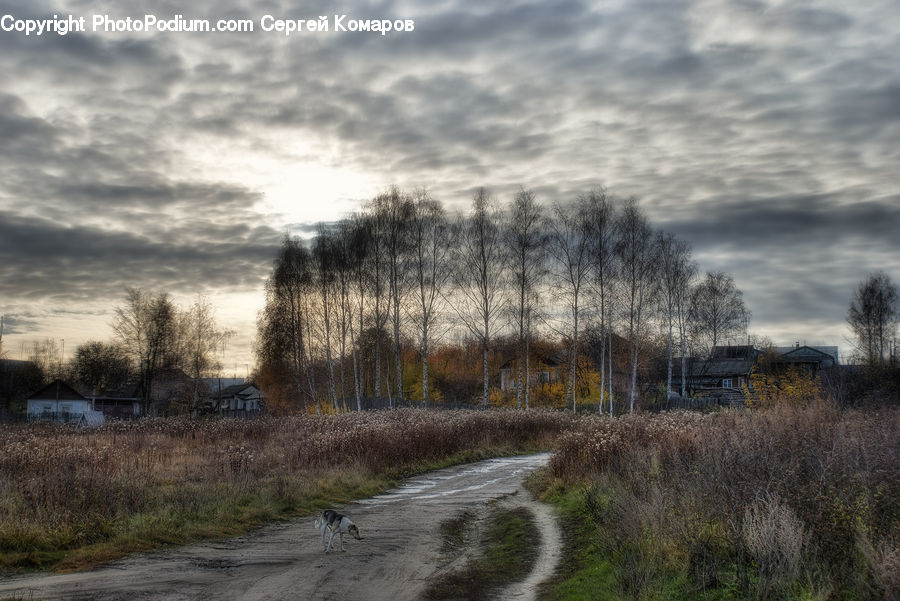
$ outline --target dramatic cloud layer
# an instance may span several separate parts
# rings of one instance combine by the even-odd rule
[[[352,18],[415,19],[416,31],[401,34],[306,32],[287,37],[274,33],[95,33],[31,36],[0,31],[0,307],[17,337],[65,336],[74,341],[103,330],[124,286],[171,290],[174,294],[214,293],[221,314],[241,331],[234,361],[248,363],[253,323],[278,240],[285,231],[304,233],[316,221],[334,219],[387,185],[428,186],[445,203],[462,208],[480,184],[507,200],[522,185],[534,188],[543,201],[563,200],[600,184],[619,196],[638,196],[656,224],[691,241],[703,268],[733,272],[754,314],[752,329],[785,344],[795,340],[846,346],[844,316],[853,286],[866,272],[881,268],[900,281],[900,62],[900,17],[893,0],[854,3],[823,1],[628,0],[497,3],[495,8],[454,0],[382,0],[337,7],[333,2],[245,1],[184,3],[151,0],[58,2],[0,0],[0,15],[42,19],[56,14],[206,18],[307,18],[346,13]]]

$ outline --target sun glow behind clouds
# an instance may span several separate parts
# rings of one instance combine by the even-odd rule
[[[286,139],[282,136],[273,136],[239,144],[206,144],[194,155],[199,173],[216,181],[229,181],[259,194],[261,199],[253,207],[267,223],[280,227],[285,224],[308,223],[334,220],[358,208],[360,200],[365,199],[387,184],[374,175],[343,163],[340,150],[298,138]]]
[[[368,198],[380,187],[375,178],[348,168],[337,167],[316,163],[307,162],[294,165],[276,166],[270,175],[260,182],[259,186],[266,196],[262,207],[266,213],[276,213],[289,223],[304,223],[334,220],[358,208],[361,200]]]
[[[781,342],[834,338],[843,329],[848,298],[858,278],[875,268],[898,274],[898,157],[900,126],[897,0],[798,2],[794,0],[658,2],[654,0],[542,3],[533,0],[475,6],[471,3],[404,1],[380,3],[378,12],[416,19],[416,31],[398,36],[362,35],[93,35],[39,38],[0,34],[0,72],[12,74],[0,83],[0,222],[0,312],[17,321],[15,336],[65,338],[69,350],[78,336],[105,337],[113,308],[127,285],[187,295],[210,293],[224,325],[243,331],[227,352],[248,350],[281,232],[311,236],[315,222],[335,220],[394,183],[406,190],[425,185],[449,209],[469,207],[473,189],[485,184],[504,203],[523,185],[533,187],[543,201],[566,200],[602,183],[614,194],[639,197],[654,223],[693,243],[702,270],[721,269],[733,274],[755,315],[751,327]],[[236,0],[229,16],[205,1],[196,5],[197,16],[259,18],[264,11],[252,3]],[[116,2],[119,14],[163,13],[170,2]],[[54,13],[53,2],[34,0],[9,11],[35,17]],[[78,11],[102,14],[109,3],[84,1]],[[72,308],[71,321],[50,312]]]

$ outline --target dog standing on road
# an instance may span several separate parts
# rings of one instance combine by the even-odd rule
[[[344,551],[343,535],[348,534],[359,540],[362,539],[359,533],[358,527],[347,517],[329,509],[323,511],[321,515],[315,522],[315,527],[320,530],[322,537],[322,541],[326,554],[331,550],[334,536],[339,534],[341,551]],[[326,545],[326,535],[330,531],[330,537]]]

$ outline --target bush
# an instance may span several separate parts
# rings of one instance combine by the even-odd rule
[[[599,539],[610,542],[606,552],[617,561],[622,594],[637,598],[659,594],[674,582],[684,595],[712,588],[757,598],[793,598],[804,592],[812,596],[824,592],[860,599],[896,596],[898,583],[888,573],[897,560],[900,531],[900,409],[841,411],[821,403],[806,408],[782,406],[756,411],[729,411],[706,415],[683,413],[586,419],[573,431],[562,436],[549,468],[551,479],[571,488],[583,488],[596,498],[607,499],[604,511],[596,514]]]

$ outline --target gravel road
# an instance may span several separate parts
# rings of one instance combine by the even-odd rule
[[[400,601],[418,599],[430,579],[451,568],[441,550],[440,523],[464,510],[481,511],[491,502],[526,506],[533,512],[541,534],[541,555],[531,576],[507,590],[499,597],[526,601],[534,598],[535,586],[553,573],[559,557],[560,534],[551,509],[535,501],[521,486],[528,473],[546,464],[549,454],[497,459],[435,471],[407,481],[404,485],[386,494],[335,508],[352,518],[359,527],[364,540],[345,537],[345,552],[324,553],[319,532],[313,528],[313,517],[262,528],[245,537],[197,544],[161,552],[134,555],[95,570],[80,573],[19,576],[0,579],[0,598],[92,600],[96,601],[141,600],[283,600]]]

